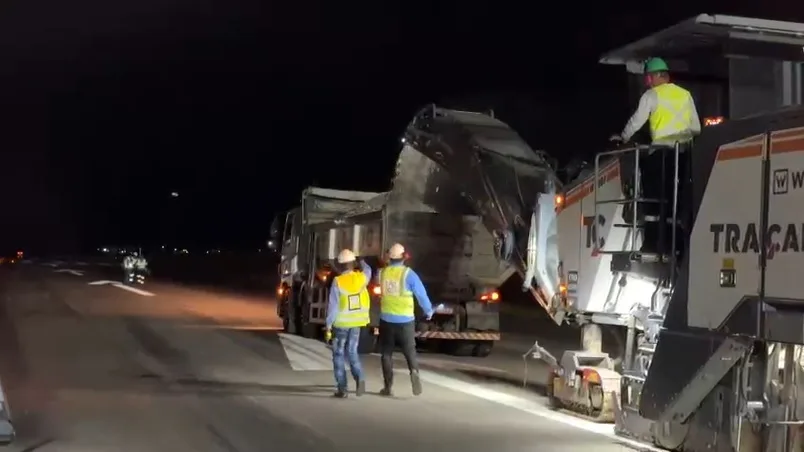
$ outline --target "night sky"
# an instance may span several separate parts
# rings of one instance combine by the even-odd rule
[[[184,246],[257,246],[265,241],[273,215],[291,206],[306,185],[373,190],[386,190],[398,150],[398,137],[417,108],[431,102],[480,109],[492,108],[535,148],[546,149],[561,160],[602,149],[609,134],[619,131],[633,106],[624,99],[625,70],[598,66],[600,53],[700,12],[738,13],[793,20],[804,18],[780,1],[742,9],[741,4],[759,3],[740,0],[721,8],[713,2],[696,2],[694,8],[682,3],[641,2],[612,11],[605,3],[471,2],[313,2],[142,0],[24,0],[3,2],[0,12],[0,142],[4,185],[0,246],[63,251],[115,242],[157,244],[179,231]]]

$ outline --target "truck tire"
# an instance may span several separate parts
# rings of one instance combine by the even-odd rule
[[[494,341],[479,341],[475,346],[471,354],[476,357],[483,358],[488,357],[491,353],[493,349],[494,345]]]
[[[297,305],[296,307],[291,298],[286,302],[288,303],[283,320],[283,326],[286,333],[291,334],[298,334],[300,331],[300,326],[298,320],[299,315]]]
[[[373,353],[377,351],[377,337],[373,333],[373,329],[370,325],[365,327],[361,328],[360,335],[358,343],[358,354],[368,354]]]
[[[472,356],[474,352],[475,348],[475,344],[473,341],[463,340],[451,340],[446,342],[449,343],[448,347],[452,355],[462,357],[468,356]]]
[[[318,339],[322,330],[319,325],[311,322],[310,317],[311,312],[306,291],[310,289],[305,289],[300,295],[300,307],[301,335],[306,338]]]
[[[290,290],[286,297],[286,303],[285,316],[283,319],[283,327],[286,333],[291,334],[299,334],[301,331],[301,322],[299,305],[297,302],[296,290]]]

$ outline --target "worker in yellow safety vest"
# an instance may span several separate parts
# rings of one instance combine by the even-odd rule
[[[679,150],[677,171],[678,181],[678,199],[683,199],[684,192],[689,173],[687,169],[690,157],[688,152],[684,152],[693,138],[701,133],[701,124],[691,92],[671,82],[667,63],[662,58],[650,58],[644,64],[645,82],[649,89],[641,97],[637,110],[631,117],[620,134],[610,137],[614,141],[627,142],[647,122],[649,126],[652,144],[662,147],[670,147],[679,144]],[[633,196],[658,200],[672,192],[677,180],[662,171],[673,173],[673,157],[667,152],[654,152],[658,149],[653,147],[644,155],[640,155],[639,170],[641,176],[640,193]],[[649,221],[644,229],[642,251],[663,254],[668,252],[666,244],[662,243],[659,223]],[[648,204],[641,206],[640,215],[665,216],[669,215],[669,204]]]
[[[636,132],[643,127],[645,123],[649,123],[652,144],[672,146],[677,142],[684,143],[691,141],[701,130],[701,123],[691,93],[670,81],[668,64],[661,58],[651,58],[644,65],[645,81],[649,89],[641,97],[637,110],[631,117],[620,134],[610,137],[614,141],[628,142]]]
[[[416,352],[415,306],[414,297],[428,320],[432,318],[434,311],[426,290],[419,276],[410,268],[404,265],[405,255],[405,248],[397,242],[388,251],[389,265],[381,269],[379,279],[382,292],[379,336],[384,387],[379,394],[386,396],[392,396],[393,374],[393,353],[396,346],[400,345],[409,369],[413,395],[419,396],[422,391]]]
[[[370,298],[367,288],[372,275],[371,267],[361,260],[361,272],[355,268],[356,256],[350,249],[343,249],[337,258],[340,274],[334,278],[330,292],[326,323],[326,340],[332,343],[333,366],[336,385],[335,397],[342,398],[347,397],[347,379],[344,360],[348,359],[352,375],[356,383],[356,396],[365,394],[365,379],[358,351],[358,346],[362,329],[370,323]]]

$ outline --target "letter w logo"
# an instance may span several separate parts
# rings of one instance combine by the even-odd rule
[[[792,187],[794,190],[799,189],[801,189],[804,184],[804,171],[796,171],[792,173]]]
[[[775,195],[786,194],[789,190],[789,169],[779,169],[774,171],[772,177],[772,193]],[[804,177],[804,174],[801,175]]]

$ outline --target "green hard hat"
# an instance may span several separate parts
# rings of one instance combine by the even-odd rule
[[[670,70],[667,64],[663,59],[659,58],[649,58],[645,63],[645,73],[666,72]]]

